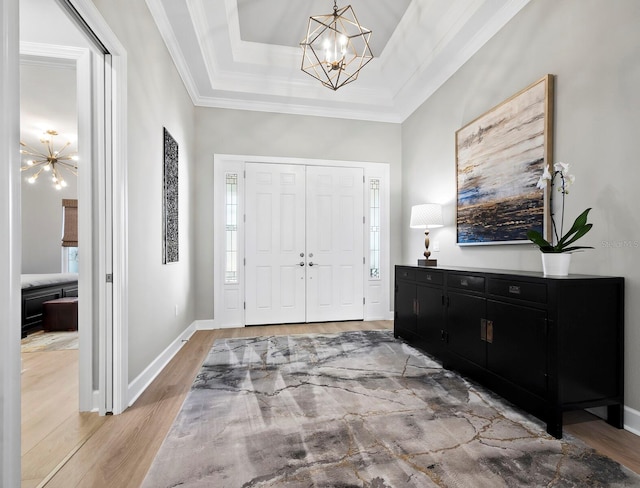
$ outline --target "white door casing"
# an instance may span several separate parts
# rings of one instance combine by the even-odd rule
[[[79,112],[89,115],[78,124],[87,127],[84,137],[92,139],[90,160],[93,166],[92,182],[96,190],[90,198],[94,206],[94,215],[82,217],[91,220],[90,235],[94,242],[92,261],[93,274],[85,274],[85,281],[90,282],[94,292],[95,303],[90,314],[97,324],[98,344],[98,389],[93,392],[93,408],[104,414],[110,412],[117,415],[128,407],[128,334],[127,197],[127,180],[126,173],[127,151],[127,89],[127,70],[126,51],[116,36],[91,0],[55,0],[69,13],[70,17],[105,56],[92,56],[91,97],[90,107],[79,107]]]
[[[307,211],[306,220],[307,244],[307,322],[350,320],[362,320],[364,315],[364,295],[363,272],[364,262],[363,229],[364,225],[363,190],[363,168],[351,168],[307,166]]]
[[[245,180],[242,176],[248,163],[266,164],[297,165],[308,168],[318,166],[349,168],[361,168],[364,173],[363,207],[365,211],[365,225],[359,224],[362,230],[365,265],[361,267],[365,301],[363,320],[388,320],[392,318],[390,294],[393,279],[391,270],[389,249],[390,237],[390,167],[388,163],[376,163],[352,161],[309,159],[244,155],[214,154],[213,159],[214,184],[213,199],[213,251],[214,265],[212,270],[214,311],[214,319],[198,321],[198,329],[210,329],[245,326],[245,297],[244,248],[241,244],[237,249],[232,267],[237,267],[240,271],[234,280],[228,279],[226,223],[227,211],[227,190],[225,182],[228,176],[240,176],[238,186],[239,214],[244,216]],[[371,246],[371,236],[374,227],[379,237],[379,249],[374,253]],[[237,240],[243,244],[245,228],[243,221],[238,219]],[[378,221],[374,224],[370,212],[375,193]],[[371,188],[374,183],[377,190],[372,193]],[[374,265],[373,254],[376,260]]]

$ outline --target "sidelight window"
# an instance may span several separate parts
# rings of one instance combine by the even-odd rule
[[[380,191],[380,180],[376,178],[370,179],[369,197],[370,207],[369,211],[370,215],[369,220],[369,237],[370,243],[369,247],[370,251],[369,262],[369,279],[380,279]]]
[[[238,173],[226,173],[225,217],[226,246],[225,265],[225,283],[229,284],[238,283]]]

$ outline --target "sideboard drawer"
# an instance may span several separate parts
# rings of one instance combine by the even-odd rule
[[[468,275],[464,274],[450,273],[448,275],[448,279],[447,283],[449,287],[462,289],[479,292],[484,292],[485,286],[485,277],[481,276]]]
[[[535,283],[512,280],[497,279],[489,278],[488,283],[488,293],[494,295],[539,303],[547,303],[547,288],[545,283]]]
[[[397,268],[396,271],[396,278],[401,279],[410,280],[414,281],[415,279],[415,271],[414,269],[406,268]]]
[[[427,283],[437,285],[442,285],[444,280],[443,279],[443,273],[438,271],[428,270],[417,270],[416,278],[418,282],[423,283]]]

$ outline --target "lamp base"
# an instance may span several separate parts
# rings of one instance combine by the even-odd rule
[[[437,266],[437,260],[433,259],[418,259],[417,261],[417,265],[420,266],[424,267]]]

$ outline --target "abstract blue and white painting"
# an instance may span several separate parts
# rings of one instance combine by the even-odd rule
[[[525,235],[530,228],[542,232],[545,228],[546,199],[544,191],[535,187],[545,165],[549,164],[551,152],[551,140],[550,136],[552,111],[552,74],[546,76],[478,118],[456,132],[457,192],[457,243],[462,245],[522,242],[528,242]]]

